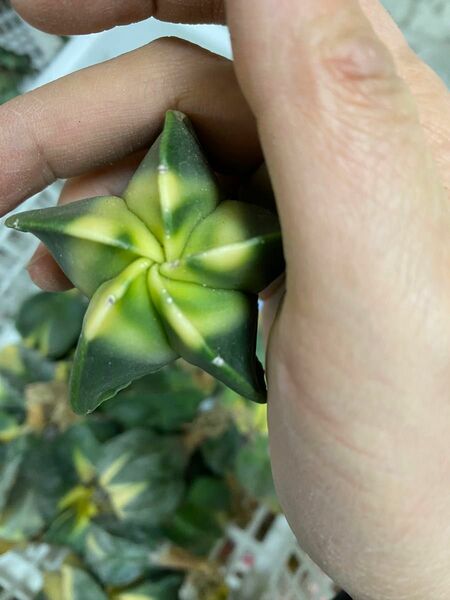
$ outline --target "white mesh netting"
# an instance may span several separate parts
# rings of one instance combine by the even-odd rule
[[[4,0],[0,0],[0,46],[6,49],[22,54],[26,54],[30,56],[34,67],[38,70],[43,69],[49,62],[63,45],[62,39],[56,36],[47,35],[28,26],[15,12],[11,10],[8,3]]]

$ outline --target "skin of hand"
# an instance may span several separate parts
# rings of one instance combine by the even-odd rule
[[[235,56],[234,65],[185,43],[165,39],[105,64],[80,72],[0,107],[1,209],[5,212],[58,177],[69,178],[61,201],[107,193],[120,193],[146,147],[153,141],[166,107],[188,112],[217,169],[224,172],[249,171],[261,162],[261,144],[276,193],[287,260],[286,291],[270,335],[268,361],[270,443],[274,475],[279,497],[294,532],[315,561],[356,600],[438,600],[450,597],[450,206],[450,99],[444,84],[414,55],[378,0],[227,0],[226,11]],[[32,24],[57,33],[85,33],[153,16],[167,20],[190,22],[223,22],[225,9],[218,1],[78,0],[15,0],[14,5]],[[29,270],[41,287],[60,290],[69,284],[43,249]]]

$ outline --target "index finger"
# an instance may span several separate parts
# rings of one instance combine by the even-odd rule
[[[220,171],[242,172],[254,168],[262,160],[254,118],[239,89],[231,62],[191,44],[167,37],[113,60],[76,73],[13,100],[0,107],[0,215],[57,179],[73,177],[112,163],[149,145],[159,132],[165,110],[176,107],[190,116],[214,168]]]
[[[126,0],[64,0],[13,0],[12,4],[22,17],[36,27],[48,32],[68,35],[77,34],[91,33],[111,28],[117,25],[123,25],[153,17],[165,21],[189,23],[225,23],[224,4],[222,0]]]

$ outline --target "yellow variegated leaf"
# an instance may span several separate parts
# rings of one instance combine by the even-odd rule
[[[84,531],[94,517],[100,512],[94,500],[94,489],[90,487],[86,487],[82,485],[77,485],[64,496],[60,499],[59,508],[62,512],[59,518],[61,522],[66,524],[70,523],[71,534],[76,537]]]
[[[177,600],[179,597],[179,589],[183,579],[177,575],[169,575],[158,581],[145,583],[135,586],[127,590],[122,591],[115,595],[112,600]]]
[[[76,448],[74,452],[74,462],[75,468],[80,479],[84,483],[88,483],[93,480],[96,474],[96,470],[93,464],[82,452],[79,448]]]
[[[43,592],[46,600],[108,600],[106,594],[90,575],[84,571],[80,569],[66,564],[62,566],[61,571],[52,573],[45,574]]]
[[[99,483],[117,517],[123,520],[138,523],[144,522],[148,524],[157,523],[174,511],[180,501],[184,486],[181,476],[186,462],[186,453],[178,438],[169,436],[157,436],[145,430],[134,429],[111,440],[104,448],[98,463]]]
[[[130,504],[144,492],[147,487],[147,482],[138,482],[136,483],[129,483],[113,484],[106,486],[110,499],[112,505],[115,510],[116,514],[122,518],[126,518],[126,507]]]
[[[126,452],[121,455],[112,462],[107,467],[100,476],[99,482],[102,486],[107,487],[115,477],[119,474],[130,459],[130,453]]]

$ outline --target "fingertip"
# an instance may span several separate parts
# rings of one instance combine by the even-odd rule
[[[262,328],[263,338],[266,346],[268,345],[272,328],[280,309],[286,290],[286,275],[282,274],[267,288],[260,294],[260,298],[263,302],[262,319]]]

